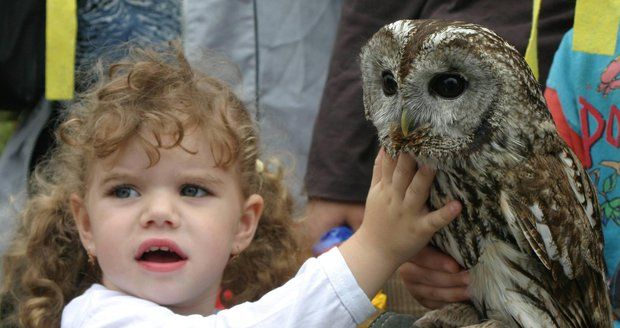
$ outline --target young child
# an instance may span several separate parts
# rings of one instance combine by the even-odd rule
[[[369,300],[394,270],[427,243],[433,233],[453,219],[461,209],[457,201],[429,214],[424,204],[434,175],[427,167],[416,170],[414,158],[403,156],[396,162],[381,154],[377,157],[363,225],[347,242],[317,258],[308,259],[293,279],[277,289],[291,274],[297,264],[297,243],[292,233],[291,202],[279,176],[268,171],[261,162],[256,128],[243,104],[223,82],[192,69],[179,50],[160,53],[150,50],[133,50],[128,58],[111,66],[107,75],[100,74],[99,81],[70,108],[58,130],[59,146],[33,177],[31,196],[21,216],[21,229],[5,257],[2,296],[3,323],[33,327],[213,327],[288,327],[347,327],[359,324],[374,312]],[[219,288],[232,290],[232,308],[213,313]]]

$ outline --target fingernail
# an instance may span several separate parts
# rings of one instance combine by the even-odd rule
[[[471,283],[471,279],[468,271],[465,272],[468,274],[464,275],[463,282],[464,284],[469,286]]]
[[[455,214],[461,211],[461,206],[460,202],[456,201],[454,201],[449,204],[450,211],[451,209],[452,213],[456,213]]]
[[[456,273],[454,274],[459,273],[460,269],[461,269],[459,265],[454,262],[450,261],[451,262],[446,263],[444,267],[445,272]]]

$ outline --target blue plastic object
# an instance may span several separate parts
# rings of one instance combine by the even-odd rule
[[[331,229],[321,237],[319,241],[312,248],[314,256],[317,256],[340,244],[350,237],[353,233],[352,229],[347,226],[340,226]]]

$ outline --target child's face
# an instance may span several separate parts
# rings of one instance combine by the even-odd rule
[[[216,295],[224,269],[231,254],[243,249],[251,242],[262,208],[262,197],[255,195],[243,199],[238,176],[233,167],[227,169],[217,168],[207,142],[196,133],[184,137],[183,146],[198,153],[191,154],[180,148],[160,149],[161,157],[156,165],[149,167],[148,157],[135,137],[116,157],[94,162],[90,175],[85,199],[72,195],[72,208],[84,247],[95,255],[103,273],[103,284],[110,289],[117,290],[164,305],[181,314],[193,313],[208,314],[212,313]]]

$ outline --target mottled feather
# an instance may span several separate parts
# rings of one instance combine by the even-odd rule
[[[380,142],[393,157],[405,151],[415,154],[419,162],[435,167],[437,173],[428,204],[436,209],[457,198],[464,205],[460,217],[434,235],[432,242],[470,271],[472,303],[482,325],[504,327],[611,327],[611,309],[606,287],[600,211],[594,188],[577,158],[558,135],[539,86],[526,63],[516,50],[493,32],[481,26],[460,22],[427,20],[423,21],[397,21],[379,30],[362,49],[361,62],[366,117],[377,127]],[[472,324],[459,321],[459,314],[472,305],[464,303],[428,314],[417,324],[422,327]]]

